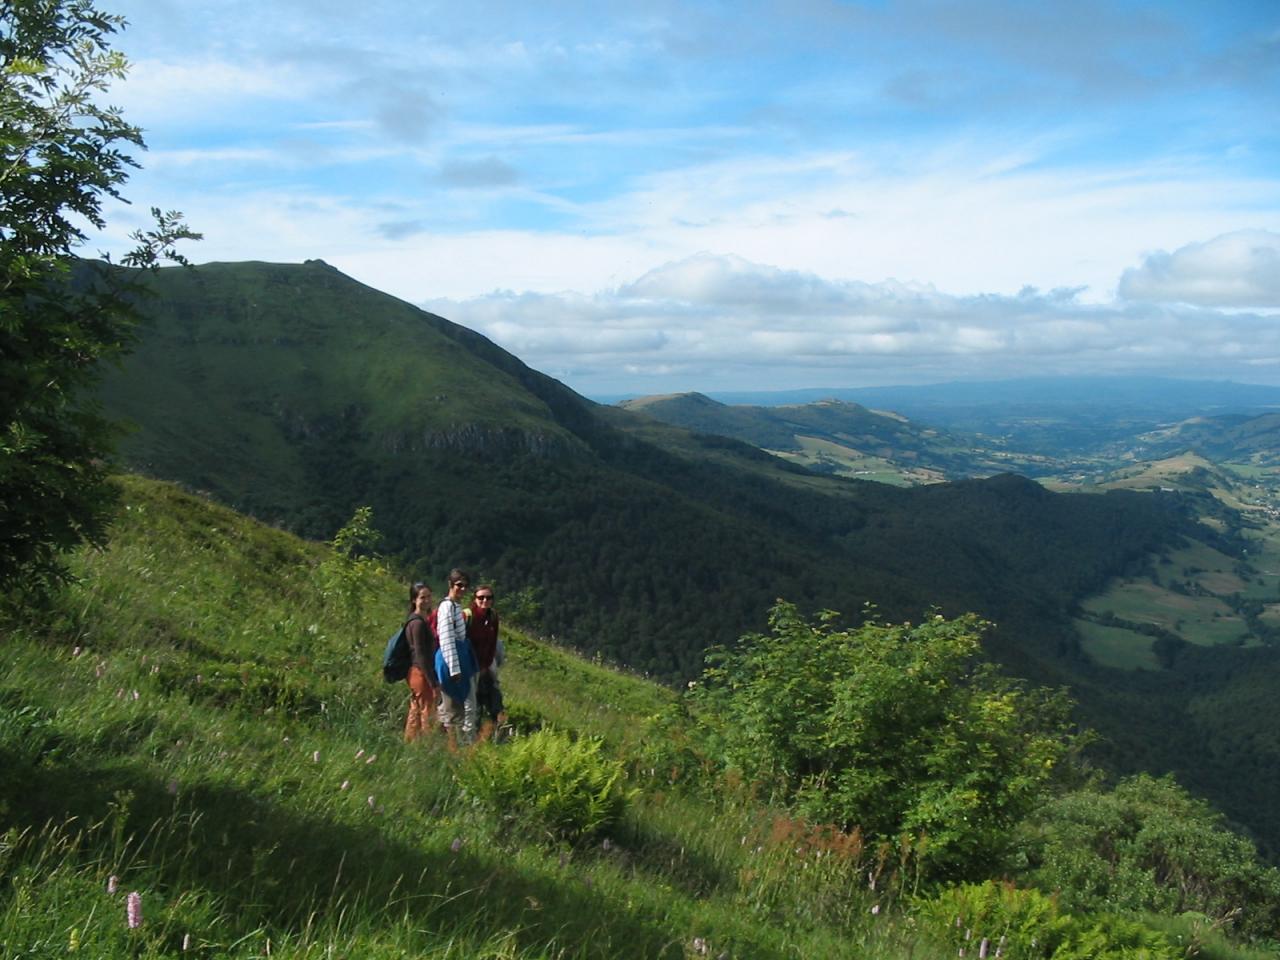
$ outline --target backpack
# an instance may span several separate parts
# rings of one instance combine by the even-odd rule
[[[414,619],[424,619],[418,614],[414,614],[389,638],[384,653],[382,666],[383,680],[388,683],[403,681],[407,678],[411,662],[411,652],[407,637],[407,625]]]

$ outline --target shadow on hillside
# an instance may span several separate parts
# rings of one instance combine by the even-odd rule
[[[324,918],[346,914],[346,927],[411,920],[407,927],[420,933],[422,949],[443,938],[462,943],[508,935],[512,948],[540,950],[553,943],[580,957],[684,957],[684,948],[663,918],[617,901],[576,878],[541,875],[464,847],[455,852],[441,839],[424,848],[390,839],[373,823],[363,827],[295,813],[269,798],[225,786],[196,786],[174,797],[159,779],[125,765],[74,763],[78,745],[62,738],[51,751],[0,746],[0,763],[7,772],[0,802],[8,805],[7,825],[40,829],[77,817],[82,825],[104,820],[127,793],[125,834],[145,839],[138,854],[171,898],[195,890],[218,898],[225,921],[243,935],[264,927],[281,935],[300,935]],[[644,873],[661,871],[672,855],[647,836]],[[699,865],[677,883],[695,895],[713,881],[708,866]],[[85,858],[110,858],[109,829],[85,846]],[[772,951],[755,948],[751,956],[771,957]]]
[[[699,851],[668,836],[639,824],[634,824],[624,841],[625,849],[619,854],[635,873],[652,877],[653,881],[672,884],[694,899],[704,897],[735,882],[733,874]]]

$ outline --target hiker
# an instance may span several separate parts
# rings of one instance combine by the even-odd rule
[[[439,648],[436,654],[436,668],[442,696],[438,714],[442,726],[448,734],[450,747],[470,744],[474,739],[477,727],[476,664],[469,640],[462,602],[469,588],[469,575],[457,568],[450,571],[447,580],[448,593],[437,609],[436,625],[439,638]]]
[[[430,729],[431,716],[438,694],[438,684],[434,660],[436,643],[430,620],[434,619],[432,590],[429,585],[416,581],[410,588],[409,619],[405,627],[405,636],[410,649],[410,667],[406,678],[410,691],[410,699],[404,734],[405,742],[411,742]]]
[[[502,664],[503,654],[499,633],[499,617],[494,607],[494,591],[490,584],[482,584],[475,588],[467,622],[467,633],[476,659],[477,671],[477,696],[478,708],[483,720],[480,737],[487,740],[496,726],[501,727],[506,721],[503,699],[499,684],[498,671]]]

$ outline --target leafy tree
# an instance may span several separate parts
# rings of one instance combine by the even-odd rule
[[[1280,940],[1280,870],[1262,865],[1251,842],[1226,828],[1222,816],[1167,777],[1157,778],[1143,774],[1123,780],[1111,791],[1088,789],[1067,794],[1050,802],[1029,821],[1030,879],[1040,888],[1058,894],[1065,908],[1073,910],[1147,910],[1173,914],[1194,910],[1221,922],[1233,922],[1245,935]]]
[[[86,240],[83,224],[104,227],[103,201],[117,197],[135,163],[127,150],[144,146],[141,132],[100,101],[112,82],[126,75],[128,61],[110,43],[125,21],[96,9],[91,0],[0,0],[0,592],[9,594],[21,587],[38,590],[65,576],[59,555],[79,542],[100,538],[112,503],[103,460],[110,450],[114,430],[85,393],[99,377],[102,361],[120,355],[130,343],[136,271],[78,262],[73,252]],[[153,268],[165,259],[181,260],[173,244],[197,236],[184,227],[180,213],[154,210],[155,228],[133,234],[137,247],[122,261],[125,268]]]
[[[710,742],[723,760],[761,783],[775,785],[806,817],[860,829],[873,839],[916,842],[924,868],[934,876],[990,876],[1010,850],[1012,827],[1038,803],[1078,740],[1069,727],[1069,702],[1061,693],[1025,688],[980,659],[980,637],[986,625],[972,614],[949,620],[935,614],[920,624],[886,624],[873,619],[854,629],[835,629],[833,612],[806,623],[793,605],[779,601],[770,614],[771,634],[745,636],[736,650],[713,653],[702,683],[694,687],[694,699],[702,706]]]

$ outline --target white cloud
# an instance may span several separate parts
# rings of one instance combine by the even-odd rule
[[[594,294],[518,294],[500,291],[478,298],[431,301],[428,309],[480,331],[540,369],[563,372],[573,385],[589,392],[657,391],[698,388],[698,379],[715,370],[721,384],[762,388],[921,381],[946,368],[952,376],[981,372],[986,376],[1096,371],[1204,374],[1247,358],[1280,358],[1280,326],[1257,314],[1224,313],[1187,306],[1084,303],[1071,290],[1023,290],[1012,296],[954,296],[926,286],[829,280],[810,273],[751,263],[735,256],[702,254],[649,271],[633,282]]]
[[[1242,230],[1218,236],[1206,242],[1188,244],[1171,253],[1160,251],[1150,255],[1140,267],[1128,270],[1123,275],[1119,289],[1121,296],[1133,300],[1186,303],[1214,307],[1280,308],[1280,233],[1263,230]]]
[[[129,118],[148,127],[205,123],[217,116],[232,115],[249,103],[260,109],[263,101],[291,100],[301,102],[316,92],[316,80],[290,64],[255,61],[238,62],[206,58],[178,62],[158,59],[141,59],[134,62],[126,79],[112,88],[111,100],[120,104]]]

